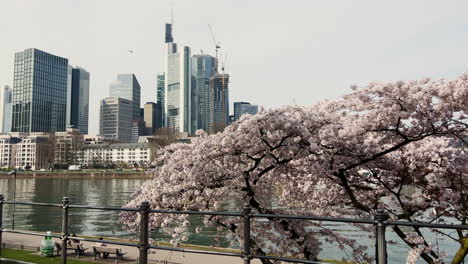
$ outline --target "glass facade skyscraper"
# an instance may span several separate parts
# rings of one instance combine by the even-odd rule
[[[12,132],[53,132],[66,130],[67,90],[68,59],[53,55],[37,49],[32,48],[15,54],[14,78],[13,89]]]
[[[192,82],[191,75],[191,52],[189,47],[185,46],[179,49],[175,43],[170,42],[166,44],[165,67],[164,111],[165,113],[165,125],[173,129],[177,132],[186,132],[190,133],[191,129],[191,86]]]
[[[1,132],[5,133],[7,132],[11,132],[12,110],[12,90],[10,86],[6,85],[0,90],[0,120]]]
[[[129,100],[133,103],[132,117],[132,121],[139,121],[140,119],[141,88],[134,74],[118,74],[115,82],[110,85],[110,97],[118,97],[123,98]]]
[[[249,114],[253,115],[257,113],[258,111],[258,105],[251,105],[250,103],[246,102],[234,102],[234,121],[239,120],[240,117],[244,114]]]
[[[229,91],[228,87],[229,81],[229,74],[215,74],[210,78],[209,85],[209,100],[210,104],[209,111],[209,127],[208,131],[212,133],[222,132],[227,125],[229,120]]]
[[[108,97],[101,100],[100,113],[100,135],[113,138],[121,142],[132,142],[132,112],[133,106],[132,101],[123,98],[115,97]]]
[[[88,128],[89,106],[89,97],[90,75],[86,70],[80,67],[72,68],[71,88],[70,105],[70,114],[69,125],[79,130],[81,134],[88,134]]]
[[[164,127],[165,125],[165,115],[164,111],[165,107],[165,73],[163,73],[157,75],[157,97],[156,101],[158,109],[159,114],[157,128]]]
[[[209,126],[210,107],[209,84],[210,77],[212,76],[217,72],[216,67],[216,59],[209,55],[204,54],[200,55],[192,55],[192,76],[193,80],[192,89],[192,129],[191,133],[193,134],[198,128],[208,132]]]

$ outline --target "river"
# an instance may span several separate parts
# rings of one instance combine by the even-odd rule
[[[118,179],[114,178],[108,179],[103,178],[95,179],[35,178],[21,179],[16,181],[16,200],[28,202],[60,203],[64,196],[69,197],[72,204],[105,207],[120,207],[126,203],[133,192],[137,190],[146,179]],[[106,236],[130,238],[137,235],[125,231],[118,221],[118,213],[113,211],[89,210],[71,208],[70,213],[70,233],[75,233],[81,235]],[[15,222],[16,229],[23,230],[30,230],[42,232],[49,231],[60,232],[61,220],[60,208],[16,205]],[[204,228],[202,232],[198,234],[192,232],[187,243],[202,245],[229,246],[227,240],[216,242],[216,231],[212,228]],[[329,224],[330,228],[341,231],[343,235],[365,241],[370,247],[374,242],[369,239],[368,235],[347,224]],[[389,244],[389,263],[404,263],[409,249],[400,242],[395,244]],[[320,257],[330,259],[340,259],[347,256],[335,246],[324,243]],[[450,259],[454,254],[456,246],[453,242],[433,234],[433,245],[438,244],[441,249],[446,251]],[[4,195],[7,200],[13,200],[14,179],[0,179],[0,194]],[[5,204],[3,224],[5,228],[10,228],[13,211],[13,206]],[[154,232],[150,236],[156,240],[168,240],[168,235]],[[387,231],[387,238],[398,241],[393,232]],[[191,219],[200,225],[200,218],[195,217]],[[368,252],[373,255],[373,248]]]

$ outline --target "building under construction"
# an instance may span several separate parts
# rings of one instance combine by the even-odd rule
[[[215,133],[223,131],[226,126],[227,126],[229,118],[229,91],[228,87],[229,79],[229,74],[223,74],[215,74],[211,76],[209,83],[209,95],[210,99],[209,116],[209,133]]]

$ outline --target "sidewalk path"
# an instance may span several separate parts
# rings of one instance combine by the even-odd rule
[[[190,253],[175,252],[151,249],[148,258],[151,262],[149,263],[157,263],[157,260],[167,260],[169,264],[242,264],[243,260],[239,257],[231,257],[207,255]],[[43,238],[44,237],[10,233],[3,233],[3,243],[9,244],[20,245],[35,247],[39,247]],[[126,253],[125,258],[127,263],[135,262],[139,253],[138,248],[134,247],[131,247],[115,245],[115,247],[121,248]],[[92,247],[96,243],[83,241],[84,246],[88,248],[87,253],[88,259],[92,252]],[[252,264],[260,264],[260,260],[252,260]],[[73,254],[69,250],[69,258],[75,258]],[[108,259],[113,262],[115,258],[111,257]],[[113,245],[108,245],[113,247]]]

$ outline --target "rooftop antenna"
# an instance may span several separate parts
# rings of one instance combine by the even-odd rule
[[[171,23],[173,26],[173,13],[174,5],[174,1],[171,1]]]

